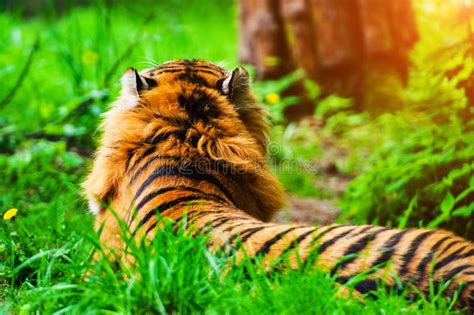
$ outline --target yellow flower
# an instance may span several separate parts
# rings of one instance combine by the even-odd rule
[[[8,210],[4,213],[3,218],[3,220],[9,220],[16,216],[16,215],[18,211],[18,209],[14,208],[12,208]]]
[[[265,101],[269,104],[274,104],[279,102],[280,101],[280,97],[279,94],[275,93],[270,93],[265,96]]]
[[[81,59],[82,63],[86,65],[91,65],[97,63],[97,62],[99,58],[98,54],[93,51],[87,50],[82,54]]]

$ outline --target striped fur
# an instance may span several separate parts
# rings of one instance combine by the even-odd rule
[[[113,214],[106,206],[113,208],[121,219],[128,223],[136,238],[152,238],[160,226],[157,214],[179,221],[185,216],[192,225],[194,233],[208,233],[211,237],[211,247],[215,254],[260,257],[269,270],[277,270],[286,265],[295,268],[302,264],[307,268],[318,268],[329,273],[341,284],[352,283],[359,292],[366,293],[376,288],[379,283],[399,290],[398,278],[404,286],[413,286],[426,293],[430,291],[430,284],[436,288],[449,280],[445,294],[453,297],[456,290],[462,290],[456,306],[474,308],[474,247],[472,243],[443,230],[410,229],[400,230],[376,226],[333,225],[317,227],[266,223],[284,203],[283,190],[267,166],[267,129],[264,110],[257,105],[249,89],[248,74],[240,67],[230,73],[205,61],[181,60],[167,63],[139,74],[132,70],[127,71],[122,94],[106,115],[102,128],[104,132],[92,169],[84,185],[85,194],[97,214],[97,228],[103,227],[101,238],[106,245],[119,250],[124,248],[119,227]],[[354,277],[364,273],[363,281]]]

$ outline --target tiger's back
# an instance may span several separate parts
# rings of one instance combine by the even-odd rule
[[[139,74],[131,68],[122,79],[122,94],[106,115],[103,126],[104,134],[91,172],[84,186],[92,210],[98,215],[97,228],[103,227],[101,238],[106,245],[119,250],[124,248],[118,223],[113,213],[107,207],[114,209],[120,219],[127,223],[137,240],[144,237],[152,238],[159,226],[159,214],[178,221],[185,217],[199,233],[208,233],[211,237],[212,249],[218,254],[260,257],[269,270],[278,270],[282,257],[287,257],[289,266],[296,268],[301,264],[326,270],[340,283],[354,282],[355,276],[365,273],[364,280],[356,281],[355,288],[362,293],[375,289],[379,282],[389,287],[397,287],[397,277],[406,285],[412,285],[427,293],[431,282],[436,286],[450,280],[445,294],[453,297],[455,290],[461,290],[458,306],[474,308],[474,244],[445,231],[418,229],[399,230],[376,226],[335,225],[318,227],[265,223],[284,204],[284,194],[280,185],[267,166],[267,129],[264,110],[258,106],[250,91],[247,72],[241,68],[228,72],[207,62],[186,60],[167,63]]]

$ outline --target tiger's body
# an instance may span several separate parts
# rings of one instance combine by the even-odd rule
[[[107,114],[103,125],[104,133],[92,170],[84,186],[91,210],[97,214],[97,229],[102,228],[101,241],[118,252],[124,249],[120,228],[115,216],[108,207],[115,210],[118,217],[128,224],[136,239],[152,238],[160,225],[158,213],[177,221],[186,218],[192,233],[209,233],[212,250],[239,258],[246,255],[260,257],[266,266],[277,270],[283,256],[291,268],[297,268],[301,264],[327,271],[342,285],[362,273],[366,274],[365,279],[355,283],[355,288],[362,293],[375,289],[379,282],[390,287],[398,287],[397,278],[405,285],[413,285],[427,294],[431,285],[436,287],[449,280],[445,295],[453,296],[459,290],[458,306],[474,309],[474,244],[443,230],[411,229],[400,230],[377,226],[334,225],[318,227],[267,223],[271,217],[284,203],[283,190],[267,167],[265,112],[256,103],[249,89],[247,72],[239,67],[231,73],[204,61],[184,61],[167,63],[139,74],[133,69],[127,71],[122,80],[122,95]]]

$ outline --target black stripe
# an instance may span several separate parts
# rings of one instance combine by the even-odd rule
[[[144,197],[142,199],[136,206],[136,209],[139,210],[144,207],[147,203],[159,195],[172,191],[177,191],[175,190],[182,191],[186,191],[188,187],[186,186],[177,186],[175,187],[168,187],[162,188],[156,191],[154,191],[148,194]]]
[[[344,259],[336,264],[332,269],[330,273],[332,277],[338,270],[343,270],[348,264],[352,262],[358,258],[358,253],[367,247],[369,243],[375,239],[377,235],[388,230],[388,228],[382,228],[376,231],[364,236],[351,245],[344,253],[343,257],[340,259]],[[353,256],[349,258],[348,256]],[[345,260],[344,257],[347,257]]]
[[[135,206],[135,201],[132,201],[132,204],[130,206],[128,211],[130,214],[128,218],[128,227],[130,228],[133,221],[135,220],[139,213],[138,209]]]
[[[258,232],[264,229],[270,227],[268,226],[261,226],[263,227],[258,227],[254,228],[250,231],[246,232],[245,235],[241,234],[240,233],[241,239],[240,237],[240,242],[236,242],[235,245],[227,254],[228,255],[233,255],[236,251],[238,249],[239,245],[243,245],[248,239]]]
[[[376,291],[377,290],[377,286],[379,282],[378,280],[374,279],[366,279],[356,283],[354,286],[355,289],[361,293],[364,294],[368,293],[372,291]]]
[[[153,69],[154,71],[170,69],[178,69],[176,68],[184,69],[187,67],[189,67],[189,64],[185,64],[178,62],[172,62],[170,63],[166,63],[162,64],[157,67]]]
[[[196,212],[197,213],[201,216],[203,212],[208,213],[212,213],[217,211],[204,211],[194,210],[192,211],[186,212],[179,217],[174,220],[175,221],[172,226],[173,231],[177,232],[178,226],[179,228],[179,223],[185,218],[188,220],[190,220],[195,217],[193,216]],[[152,229],[156,227],[157,223],[158,222],[154,222],[154,223],[150,225],[150,227],[146,230],[145,234],[147,235]]]
[[[181,140],[184,140],[187,132],[185,129],[175,129],[177,130],[162,132],[160,133],[152,131],[150,136],[149,136],[143,140],[143,143],[151,145],[156,145],[167,140],[172,136]]]
[[[189,221],[189,225],[195,224],[199,218],[204,217],[202,216],[217,214],[222,214],[226,212],[226,211],[219,210],[215,211],[209,211],[197,210],[199,213],[192,217]]]
[[[306,228],[304,227],[292,227],[290,228],[285,230],[278,233],[272,238],[266,241],[260,248],[256,253],[255,256],[264,255],[268,253],[272,246],[280,240],[287,234],[296,229],[301,228]]]
[[[198,181],[205,181],[214,185],[235,205],[236,203],[231,194],[217,178],[212,175],[208,173],[203,173],[200,169],[193,165],[183,167],[179,167],[172,165],[164,165],[166,166],[161,166],[155,169],[152,173],[141,185],[134,196],[136,201],[143,192],[152,182],[158,178],[163,177],[175,177],[179,176]]]
[[[189,224],[192,224],[192,222],[203,216],[207,215],[208,214],[221,214],[226,211],[219,210],[215,211],[191,210],[193,211],[186,212],[176,219],[174,224],[173,227],[176,228],[180,221],[185,218],[188,220]]]
[[[300,235],[282,252],[282,256],[283,256],[293,249],[299,245],[309,236],[315,232],[316,228],[312,228],[311,230],[304,233]]]
[[[176,63],[172,64],[168,64],[170,65],[165,64],[158,67],[152,70],[159,70],[178,69],[182,69],[191,70],[195,68],[201,68],[206,69],[219,71],[214,67],[210,67],[205,65],[189,64]]]
[[[262,222],[255,221],[253,218],[253,222],[240,222],[236,224],[230,226],[221,231],[218,232],[224,234],[227,232],[232,230],[237,227],[242,225],[246,225],[261,224]],[[235,238],[239,236],[239,232],[238,234],[232,235],[230,239],[229,237],[227,240],[221,248],[217,251],[216,252],[216,256],[220,255],[224,250],[227,246],[235,240]],[[252,218],[244,217],[232,217],[232,220],[229,221],[231,221],[240,219],[241,220],[249,220]],[[214,229],[218,226],[212,226]],[[219,226],[223,224],[219,223]]]
[[[200,69],[192,69],[192,72],[197,73],[204,73],[212,75],[219,78],[223,75],[221,73],[215,74],[217,73],[208,70]]]
[[[396,247],[404,235],[409,231],[411,231],[409,229],[405,229],[395,234],[386,241],[382,246],[380,250],[383,253],[377,258],[369,269],[371,269],[379,265],[383,264],[387,262],[391,259],[396,248]]]
[[[465,269],[467,269],[474,268],[474,265],[470,264],[465,264],[456,267],[450,270],[450,272],[446,274],[446,275],[442,277],[442,280],[445,282],[452,280],[455,276],[462,274]]]
[[[158,222],[153,222],[150,226],[145,232],[145,235],[147,235],[156,227],[157,223]]]
[[[189,69],[183,68],[185,69],[177,69],[161,70],[155,73],[154,75],[160,75],[166,73],[184,73],[178,77],[181,80],[189,80],[193,83],[199,84],[208,87],[210,87],[209,83],[201,76],[197,74],[202,73],[204,73],[209,74],[218,78],[220,78],[222,74],[217,74],[207,70]]]
[[[341,224],[339,225],[335,225],[331,226],[320,233],[313,238],[307,248],[311,249],[319,240],[330,232],[334,230],[339,228],[349,226],[346,224]],[[309,258],[314,256],[315,250],[310,250],[310,251],[306,258],[305,264],[307,264]]]
[[[403,288],[398,286],[397,284],[392,285],[388,285],[377,278],[378,279],[367,279],[356,282],[353,286],[356,290],[362,294],[366,294],[377,290],[379,286],[383,287],[387,293],[393,293],[399,295],[403,293]],[[348,277],[347,276],[343,276],[335,279],[336,283],[345,284],[352,279],[352,276]],[[377,296],[370,294],[370,298],[377,298]]]
[[[461,240],[458,239],[454,241],[449,244],[441,251],[440,250],[439,256],[443,255],[445,253],[455,245],[460,244],[458,243],[462,243],[465,241]]]
[[[474,313],[474,290],[471,290],[470,293],[470,297],[467,302],[466,304],[470,311]]]
[[[166,156],[155,156],[151,158],[134,173],[129,182],[129,185],[132,185],[134,182],[139,176],[149,165],[155,161],[160,160],[169,160],[177,162],[183,159],[182,157],[174,156],[170,156],[164,155]],[[137,161],[141,161],[143,160],[145,153],[142,157],[137,159]],[[132,171],[135,166],[135,165],[130,168]],[[153,153],[154,151],[150,152]]]
[[[229,221],[235,220],[238,218],[234,217],[223,217],[225,218],[220,218],[220,219],[213,222],[212,226],[214,229],[219,227],[228,222]]]
[[[363,234],[369,230],[372,230],[370,229],[377,227],[373,225],[369,225],[363,228],[359,231],[358,230],[358,234]]]
[[[228,227],[221,231],[223,233],[229,232],[230,231],[237,227],[242,225],[255,224],[262,224],[262,222],[260,221],[256,221],[255,219],[246,217],[239,217],[239,219],[244,220],[244,222],[240,222],[234,225]],[[247,222],[250,221],[252,222]]]
[[[450,254],[450,255],[446,257],[442,260],[435,264],[434,269],[434,271],[438,270],[450,263],[454,261],[459,259],[463,259],[472,256],[474,256],[474,250],[471,250],[463,254],[459,254],[462,252],[466,249],[467,246],[463,246],[463,247]]]
[[[248,228],[248,229],[241,231],[237,232],[229,237],[224,243],[218,251],[218,253],[220,253],[224,252],[227,247],[228,246],[234,242],[239,236],[255,229],[256,228]],[[235,226],[235,227],[238,226],[243,224],[244,223],[240,223]],[[234,226],[230,229],[234,228]],[[231,227],[227,228],[228,229]]]
[[[184,213],[179,217],[174,220],[175,221],[173,225],[173,230],[177,231],[177,229],[182,220],[186,219],[188,221],[190,220],[194,213],[201,213],[201,211],[195,210],[187,212]]]
[[[310,245],[309,243],[308,247],[312,247],[319,240],[330,232],[336,229],[343,227],[347,227],[349,225],[345,224],[339,224],[341,225],[337,225],[331,226],[323,231],[312,239]]]
[[[157,75],[161,73],[158,71],[168,70],[192,71],[199,71],[203,72],[206,71],[210,72],[211,71],[216,71],[211,73],[212,74],[219,77],[227,74],[221,70],[218,70],[214,68],[203,65],[196,66],[196,65],[192,66],[192,68],[187,67],[182,65],[177,65],[175,66],[170,66],[160,67],[156,69],[157,73],[156,71],[152,76]]]
[[[467,301],[470,305],[469,306],[474,312],[474,289],[474,281],[467,281],[462,284],[462,288],[459,292],[460,301],[462,307],[468,306],[466,303]],[[471,272],[465,272],[464,275],[467,275],[472,274]],[[469,293],[465,292],[469,290]]]
[[[213,227],[209,224],[211,222],[209,221],[207,222],[196,230],[192,235],[194,237],[198,236],[196,235],[201,235],[204,230],[209,229],[209,230]],[[206,234],[208,231],[205,231]]]
[[[324,252],[329,246],[331,246],[339,240],[354,231],[357,227],[353,226],[348,230],[341,233],[329,240],[320,244],[320,245],[315,248],[311,250],[305,259],[304,263],[304,267],[305,269],[309,267],[317,258],[320,254]],[[319,239],[322,235],[318,235],[315,239]],[[328,231],[325,232],[322,233],[327,234]],[[313,242],[311,243],[315,243],[317,242]]]
[[[237,232],[229,237],[226,241],[221,247],[217,253],[221,253],[226,252],[227,257],[231,253],[235,252],[235,247],[237,246],[231,247],[227,252],[226,249],[229,245],[232,245],[237,238],[241,237],[241,242],[242,244],[250,237],[261,230],[267,227],[265,226],[257,226],[259,227],[255,227],[249,228],[245,230]]]
[[[228,232],[237,227],[243,225],[248,224],[248,222],[240,222],[236,224],[228,227],[223,230],[222,229],[222,233],[224,233]]]
[[[134,162],[129,168],[127,171],[128,172],[132,171],[137,165],[140,161],[141,161],[146,157],[150,155],[155,152],[156,147],[152,146],[145,150],[145,151],[141,156],[136,158]]]
[[[136,209],[139,210],[144,207],[147,203],[159,195],[172,191],[187,191],[191,192],[198,193],[204,196],[208,199],[229,205],[231,204],[216,194],[208,193],[196,188],[182,185],[179,186],[169,187],[162,188],[156,191],[152,192],[147,195],[137,204]]]
[[[196,220],[200,217],[207,215],[211,215],[222,214],[226,212],[227,211],[218,210],[214,211],[210,211],[194,210],[195,211],[191,211],[184,214],[180,217],[176,219],[173,225],[173,230],[176,231],[181,220],[185,218],[186,216],[189,221],[189,225],[193,223],[191,222]],[[156,226],[156,222],[155,222],[147,229],[145,234],[147,234]],[[194,215],[192,215],[196,213],[198,214]]]
[[[185,123],[186,125],[186,120],[180,117],[174,116],[165,116],[160,114],[154,113],[152,117],[154,118],[152,119],[158,119],[162,120],[171,125],[174,127],[182,127]]]
[[[322,243],[321,244],[317,249],[318,251],[318,255],[319,255],[326,251],[329,247],[333,245],[341,239],[346,236],[352,232],[357,228],[355,227],[354,227],[349,230],[344,232],[343,232],[327,241]]]
[[[209,229],[206,233],[210,231],[232,219],[234,218],[232,217],[221,217],[217,218],[213,218],[212,220],[208,221],[202,226],[199,229],[195,231],[194,235],[197,235],[201,233],[207,228],[209,228]]]
[[[176,219],[173,225],[173,229],[176,233],[179,224],[186,215],[187,219],[192,220],[198,217],[198,215],[194,216],[191,215],[198,212],[200,217],[201,216],[207,214],[212,214],[216,213],[218,214],[224,212],[222,211],[206,211],[194,210],[196,211],[192,211],[188,212],[180,217]],[[155,222],[150,225],[150,227],[146,230],[145,235],[146,235],[156,227],[157,223],[158,222]]]
[[[160,70],[154,73],[154,75],[159,75],[165,73],[174,73],[183,72],[187,70],[184,68],[180,68],[178,69],[166,69]]]
[[[408,271],[408,267],[412,260],[417,250],[423,242],[427,237],[432,235],[435,231],[431,230],[418,235],[412,242],[408,248],[408,251],[403,255],[402,259],[403,263],[400,270],[399,275],[405,275]]]
[[[447,240],[451,238],[450,236],[446,236],[438,241],[432,248],[428,254],[421,261],[417,267],[417,276],[418,278],[417,283],[421,283],[423,280],[426,273],[425,269],[427,268],[428,263],[432,262],[435,254],[443,243]]]
[[[211,87],[207,80],[196,72],[190,71],[185,71],[176,76],[175,80],[178,81],[183,81],[191,83],[199,86],[203,86],[208,88],[212,88]],[[196,92],[196,89],[193,91]]]
[[[316,228],[313,228],[309,231],[305,232],[297,237],[296,239],[292,241],[288,247],[284,249],[279,257],[276,262],[271,268],[270,272],[274,272],[280,270],[281,266],[285,261],[284,259],[289,252],[294,249],[298,246],[308,237],[315,232]]]
[[[196,201],[200,200],[204,200],[206,199],[202,196],[190,195],[192,196],[187,196],[183,197],[164,203],[150,211],[146,213],[146,215],[141,219],[140,224],[135,230],[131,235],[135,235],[139,228],[147,223],[157,212],[161,213],[173,207],[185,202]]]
[[[132,159],[135,153],[135,149],[128,149],[127,152],[127,158],[125,164],[125,171],[128,172],[130,165]]]
[[[433,290],[435,294],[439,293],[440,286],[442,281],[437,280],[433,280]]]
[[[220,74],[227,75],[227,73],[219,67],[213,66],[202,64],[199,65],[194,65],[193,68],[195,68],[199,69],[199,68],[211,70],[218,72]]]
[[[249,224],[249,220],[255,221],[251,223],[250,224],[255,223],[262,223],[257,221],[254,218],[242,216],[232,216],[228,218],[230,219],[229,221],[239,220],[243,220],[248,222],[239,222],[242,224]],[[217,225],[213,225],[214,228],[216,228],[222,225],[223,224],[219,224]],[[235,227],[239,225],[237,225],[232,226]],[[226,229],[221,232],[228,230]]]

